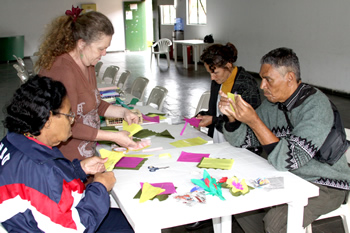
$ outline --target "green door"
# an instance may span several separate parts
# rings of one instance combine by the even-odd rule
[[[146,50],[147,46],[146,31],[146,11],[145,2],[124,2],[124,12],[125,32],[126,50],[133,51],[142,51]]]

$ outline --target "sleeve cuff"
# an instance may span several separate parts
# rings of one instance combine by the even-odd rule
[[[80,160],[76,159],[75,158],[72,162],[75,172],[82,181],[85,182],[87,179],[87,175],[84,171],[81,166]]]
[[[232,132],[236,130],[241,124],[241,122],[236,120],[236,121],[231,123],[229,122],[225,122],[225,128],[228,132]]]
[[[262,147],[264,151],[268,154],[270,154],[274,148],[275,148],[278,143],[279,142],[276,142],[271,144],[265,145],[262,146]]]

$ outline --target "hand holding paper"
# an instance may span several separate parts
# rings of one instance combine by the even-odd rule
[[[129,136],[131,137],[132,136],[138,132],[143,129],[141,125],[135,124],[134,123],[130,125],[125,121],[123,121],[123,130],[127,131],[131,134]]]

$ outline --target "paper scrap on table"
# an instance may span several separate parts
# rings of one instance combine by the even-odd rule
[[[159,119],[162,120],[166,119],[165,115],[164,117],[165,114],[150,113],[146,114],[147,116],[152,117],[159,116]]]
[[[135,157],[124,157],[120,159],[115,165],[115,167],[133,168],[135,168],[140,164],[138,163],[142,162],[143,158]]]
[[[214,196],[218,196],[221,200],[225,200],[225,199],[222,195],[222,193],[221,186],[217,184],[216,179],[211,177],[207,171],[205,170],[204,169],[203,175],[203,179],[191,179],[192,183],[193,183],[198,186],[203,188],[209,194]]]
[[[208,141],[205,140],[200,137],[196,137],[196,138],[185,139],[176,141],[171,143],[170,144],[178,148],[183,147],[188,147],[193,146],[206,144]]]
[[[171,158],[171,154],[169,153],[161,153],[163,154],[159,154],[159,158],[162,158],[167,157]]]
[[[268,189],[283,189],[284,187],[284,177],[268,177],[270,178],[266,178],[268,179],[270,183],[265,187],[263,188]]]
[[[146,182],[146,183],[143,184],[142,191],[140,199],[140,201],[138,202],[142,203],[146,201],[151,199],[157,195],[165,191],[166,190],[158,187],[155,187],[150,184]]]
[[[189,119],[187,118],[183,119],[185,120],[185,124],[181,132],[180,133],[181,137],[182,136],[186,128],[188,123],[195,127],[198,127],[201,120],[194,117]]]
[[[123,102],[125,101],[123,101],[119,98],[117,96],[116,100],[116,104],[123,106],[125,108],[130,109],[128,110],[133,109],[134,109],[134,107],[128,106],[128,105]]]
[[[143,119],[147,121],[152,122],[159,123],[160,121],[160,117],[159,116],[155,116],[153,117],[142,114]]]
[[[160,195],[176,193],[176,190],[174,184],[171,182],[163,182],[161,183],[150,183],[150,185],[154,186],[152,187],[156,187],[161,188],[166,190],[159,194]],[[139,183],[141,184],[141,188],[143,188],[144,183],[143,182]]]
[[[129,132],[130,133],[129,136],[130,137],[137,133],[138,132],[143,129],[141,125],[137,124],[134,123],[130,125],[124,120],[123,121],[123,130],[125,130]]]
[[[199,164],[198,163],[197,167],[202,168],[211,168],[218,169],[229,170],[231,169],[234,162],[234,160],[232,159],[227,159],[213,158],[209,158],[203,157]]]
[[[115,165],[124,155],[124,153],[122,152],[111,151],[104,149],[100,149],[99,152],[101,156],[101,158],[105,158],[108,157],[108,161],[104,164],[107,171],[112,171]]]
[[[145,158],[153,156],[153,154],[125,154],[124,157],[132,157]]]
[[[180,162],[197,162],[197,163],[201,161],[203,157],[209,157],[210,154],[196,153],[186,152],[182,151],[177,161]]]

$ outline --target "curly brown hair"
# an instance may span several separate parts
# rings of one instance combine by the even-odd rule
[[[55,58],[65,53],[72,51],[77,45],[77,41],[80,39],[89,44],[99,39],[103,35],[112,36],[114,33],[114,29],[110,20],[103,14],[95,11],[92,11],[87,13],[80,15],[75,22],[74,22],[72,17],[66,15],[56,18],[47,29],[44,35],[42,44],[40,45],[38,53],[39,58],[35,66],[40,69],[43,68],[49,70],[54,62]]]

